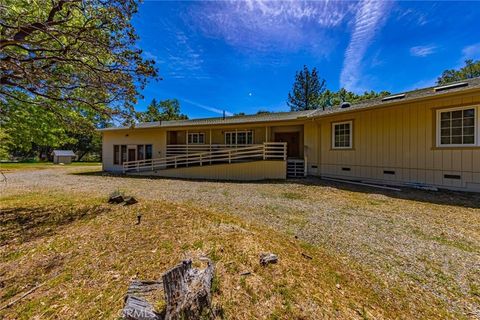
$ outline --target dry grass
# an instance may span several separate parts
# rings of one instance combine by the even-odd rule
[[[0,314],[5,318],[74,318],[78,319],[113,318],[118,315],[129,280],[133,278],[156,279],[167,269],[184,257],[205,254],[216,262],[217,272],[214,302],[224,310],[226,318],[244,319],[261,318],[267,319],[316,318],[320,317],[341,318],[393,318],[397,316],[413,316],[396,300],[395,295],[379,296],[377,286],[384,286],[354,265],[295,239],[224,214],[196,208],[146,200],[132,207],[106,205],[103,198],[68,197],[64,194],[29,193],[23,196],[2,198],[2,232],[10,237],[2,244],[0,269],[2,288],[2,305],[18,296],[36,284],[45,282],[45,285],[23,300]],[[258,264],[258,254],[265,251],[278,253],[281,263],[263,268]],[[424,316],[445,316],[442,310],[433,305],[422,310]],[[143,215],[141,225],[135,225],[136,216],[139,211]],[[17,231],[24,227],[28,236],[24,237]],[[251,276],[240,276],[245,271],[253,272]],[[313,256],[312,260],[303,257],[301,253]],[[29,215],[28,221],[22,218]]]
[[[474,307],[480,305],[479,295],[480,279],[478,266],[480,245],[479,196],[470,194],[417,192],[380,193],[376,190],[328,184],[316,180],[288,183],[226,183],[117,177],[69,174],[80,168],[10,173],[8,187],[1,198],[2,246],[0,250],[0,307],[37,283],[47,283],[14,307],[0,313],[6,318],[115,318],[121,305],[130,278],[154,279],[183,257],[203,253],[216,260],[218,271],[214,301],[225,310],[226,318],[238,319],[399,318],[475,318]],[[104,197],[116,188],[140,198],[140,203],[131,207],[104,205]],[[280,256],[280,264],[261,268],[258,264],[258,253],[271,250]],[[134,225],[138,211],[143,214],[141,226]],[[239,276],[244,271],[254,272],[251,276]],[[312,256],[312,261],[301,256],[302,252]]]
[[[53,162],[0,162],[0,170],[4,172],[18,171],[20,170],[24,171],[25,170],[36,170],[51,169],[57,167],[64,167],[62,166],[71,167],[83,167],[88,166],[97,167],[102,164],[95,162],[73,162],[69,164],[62,165],[56,164],[51,163]]]

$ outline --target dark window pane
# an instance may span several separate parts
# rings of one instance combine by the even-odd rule
[[[448,129],[441,129],[441,136],[450,136],[451,134],[451,129],[447,128]]]
[[[454,119],[456,120],[452,120],[452,127],[462,127],[462,119]]]
[[[462,134],[462,128],[452,128],[452,135],[455,136],[461,136]]]
[[[137,160],[144,160],[144,145],[138,145],[137,148]]]
[[[452,136],[452,144],[462,144],[462,136]]]
[[[199,142],[200,144],[204,144],[205,142],[205,137],[204,139],[205,135],[204,134],[200,134],[199,137]]]
[[[114,145],[114,164],[119,164],[120,162],[120,156],[119,147],[118,145]]]
[[[450,144],[450,137],[442,137],[441,140],[441,144]]]
[[[152,151],[152,146],[151,144],[149,145],[145,145],[145,159],[152,159],[153,149]]]
[[[466,117],[474,117],[474,113],[475,115],[474,109],[466,109],[468,110],[463,110],[463,116]]]
[[[451,123],[451,121],[449,120],[445,121],[441,121],[441,126],[442,128],[446,128],[450,127]]]
[[[123,162],[127,161],[127,147],[126,145],[122,145],[121,148],[121,160],[120,164],[123,164]]]
[[[452,114],[452,119],[458,119],[462,118],[462,116],[463,112],[460,110],[456,111],[453,111]]]
[[[441,120],[449,120],[451,117],[451,113],[449,112],[442,112],[441,115]]]
[[[475,131],[474,128],[475,127],[464,127],[463,130],[463,135],[471,135],[473,136]]]
[[[464,136],[463,139],[463,143],[466,144],[473,144],[474,142],[474,137],[473,135],[471,136]]]
[[[463,126],[474,126],[474,118],[465,118],[463,121]]]

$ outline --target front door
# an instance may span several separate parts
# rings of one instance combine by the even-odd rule
[[[128,149],[128,160],[126,161],[136,161],[136,149]]]
[[[275,133],[275,142],[286,142],[287,144],[287,157],[292,158],[299,158],[300,156],[300,152],[299,148],[300,146],[299,139],[300,141],[300,136],[299,132],[279,132]]]

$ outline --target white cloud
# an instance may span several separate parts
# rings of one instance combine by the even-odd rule
[[[178,99],[192,105],[218,114],[223,115],[223,112],[225,112],[225,115],[227,116],[231,116],[234,114],[230,112],[229,111],[209,106],[187,99],[183,98],[180,98]]]
[[[362,63],[369,45],[373,42],[375,36],[385,21],[392,4],[387,1],[366,0],[361,2],[355,17],[353,32],[348,46],[345,55],[343,66],[340,77],[340,85],[355,92],[364,90],[360,84],[362,68]]]
[[[480,59],[480,43],[476,43],[465,47],[462,50],[462,59],[461,63],[463,64],[465,60],[470,59],[477,60],[475,59]]]
[[[415,46],[411,48],[410,49],[410,53],[412,56],[419,57],[426,57],[436,52],[437,48],[437,46],[433,45],[426,45],[422,46]]]
[[[328,29],[339,27],[347,21],[346,17],[352,14],[357,3],[349,1],[278,1],[251,0],[247,1],[207,1],[193,7],[189,18],[205,35],[215,38],[220,38],[230,45],[242,50],[254,50],[258,53],[268,51],[310,49],[325,55],[332,50],[331,40],[327,33]],[[317,28],[309,28],[310,24]]]

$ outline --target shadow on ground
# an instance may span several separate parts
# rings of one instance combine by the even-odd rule
[[[324,180],[316,177],[310,177],[303,179],[273,180],[251,181],[229,181],[217,180],[195,179],[173,178],[166,178],[155,176],[132,176],[119,173],[112,173],[100,171],[92,171],[88,172],[78,172],[69,174],[84,176],[104,176],[131,179],[150,180],[172,180],[196,182],[210,182],[246,184],[286,184],[310,186],[329,187],[347,191],[369,194],[381,194],[388,197],[414,201],[424,202],[441,205],[463,206],[462,207],[480,209],[480,193],[464,192],[459,192],[446,190],[432,191],[421,190],[407,187],[400,187],[401,191],[388,190],[372,187],[356,185],[347,183]]]
[[[73,206],[65,207],[10,207],[2,208],[0,212],[0,246],[14,242],[19,244],[30,241],[36,238],[54,234],[58,231],[58,227],[64,226],[81,219],[92,218],[100,214],[107,212],[110,208],[102,206],[95,206],[79,207]]]

